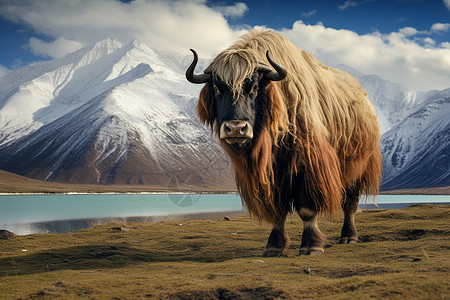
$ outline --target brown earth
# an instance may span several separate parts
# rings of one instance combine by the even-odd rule
[[[70,192],[89,193],[107,193],[114,192],[119,193],[134,192],[138,193],[143,192],[164,192],[175,191],[198,192],[232,192],[236,190],[234,184],[230,183],[223,185],[217,183],[208,187],[196,185],[188,174],[180,174],[174,182],[170,182],[165,185],[139,185],[135,184],[125,185],[112,185],[90,184],[70,184],[38,180],[22,176],[12,173],[0,170],[0,193],[66,193]]]

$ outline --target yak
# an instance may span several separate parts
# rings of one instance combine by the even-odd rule
[[[382,160],[379,146],[380,132],[376,113],[368,98],[367,93],[355,78],[344,72],[324,65],[309,53],[297,47],[281,34],[271,29],[252,29],[232,45],[218,54],[201,75],[193,73],[198,61],[197,52],[191,48],[194,58],[186,73],[187,80],[196,84],[205,84],[200,93],[197,108],[199,119],[217,133],[222,147],[230,158],[234,170],[237,189],[250,215],[273,225],[263,256],[283,256],[291,241],[285,229],[285,221],[288,214],[296,211],[304,223],[300,251],[300,255],[320,254],[324,252],[325,237],[317,226],[318,215],[334,215],[343,209],[344,221],[341,233],[340,243],[354,243],[359,240],[354,218],[361,195],[377,195],[381,178]]]

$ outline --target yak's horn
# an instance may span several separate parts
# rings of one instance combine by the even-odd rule
[[[281,65],[275,62],[271,59],[269,55],[269,51],[266,51],[266,56],[270,64],[275,70],[274,72],[269,66],[261,64],[258,68],[258,70],[264,72],[264,78],[265,78],[272,81],[279,81],[285,79],[287,75],[287,72],[285,68]]]
[[[192,49],[189,49],[193,52],[194,58],[191,64],[186,71],[185,75],[187,80],[192,83],[199,84],[205,83],[212,79],[212,73],[206,73],[198,75],[194,74],[194,70],[197,64],[198,60],[198,55],[196,51]]]

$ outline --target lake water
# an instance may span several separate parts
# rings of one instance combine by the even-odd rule
[[[0,195],[0,229],[6,229],[19,235],[35,233],[60,233],[89,227],[93,224],[100,224],[112,219],[123,221],[151,221],[169,219],[181,219],[187,217],[204,217],[208,214],[218,216],[240,212],[244,211],[240,197],[234,194],[112,194],[78,194],[74,195]],[[393,208],[401,208],[411,204],[433,203],[442,204],[450,204],[450,196],[440,195],[381,195],[377,197],[378,208],[388,209]],[[377,208],[370,197],[369,199],[360,201],[360,207],[364,209]]]

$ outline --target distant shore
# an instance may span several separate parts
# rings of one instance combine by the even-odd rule
[[[106,186],[90,186],[89,191],[85,191],[85,186],[80,187],[80,192],[73,191],[73,189],[67,189],[70,191],[58,190],[48,190],[46,189],[29,191],[25,188],[22,192],[22,187],[10,187],[7,189],[0,189],[0,196],[5,195],[82,195],[109,194],[113,195],[118,194],[142,195],[149,194],[153,195],[158,194],[164,195],[169,194],[237,194],[237,191],[231,190],[224,191],[222,190],[197,190],[193,189],[187,190],[152,190],[153,187],[132,187],[110,185]],[[450,186],[445,187],[424,188],[412,189],[403,189],[384,191],[380,191],[379,195],[450,195]],[[138,191],[140,190],[146,190],[144,191]]]
[[[424,188],[412,189],[401,189],[386,191],[381,191],[380,194],[383,195],[450,195],[450,186],[447,186],[443,187]]]
[[[186,193],[192,194],[196,193],[217,194],[237,193],[235,186],[225,187],[218,186],[212,187],[181,186],[177,189],[169,188],[166,186],[127,185],[68,184],[42,181],[25,177],[15,174],[0,170],[0,195],[27,194],[120,194],[149,194]],[[389,195],[450,195],[450,186],[444,187],[423,188],[415,189],[404,189],[385,191],[381,191],[380,194]]]

